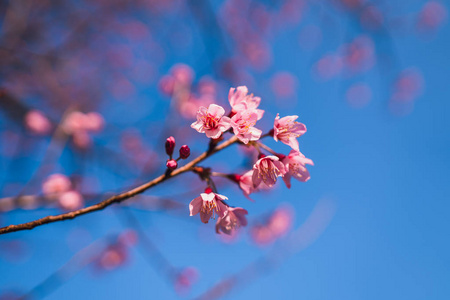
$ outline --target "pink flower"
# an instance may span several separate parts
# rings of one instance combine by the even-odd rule
[[[229,199],[224,196],[211,192],[209,193],[201,193],[200,196],[192,200],[189,206],[190,212],[190,216],[196,215],[196,214],[200,213],[201,221],[206,224],[211,218],[215,218],[216,213],[219,217],[223,217],[227,211],[227,206],[221,201]]]
[[[193,284],[197,281],[199,277],[199,273],[197,269],[193,267],[187,267],[179,272],[176,276],[175,283],[175,289],[177,293],[182,294],[186,294],[191,288]]]
[[[282,205],[274,211],[265,224],[259,224],[254,226],[250,231],[250,235],[253,241],[260,246],[264,246],[270,244],[274,242],[279,238],[283,236],[288,232],[291,227],[294,220],[293,208],[286,205]]]
[[[252,178],[253,184],[255,188],[259,186],[263,181],[267,186],[272,187],[276,183],[277,177],[282,176],[286,173],[284,165],[280,162],[278,157],[274,156],[265,156],[256,162],[253,167],[253,173]]]
[[[299,117],[295,115],[291,116],[287,116],[280,119],[279,114],[277,114],[274,123],[274,137],[275,141],[279,140],[284,143],[290,146],[295,150],[299,151],[299,146],[298,142],[296,138],[304,134],[307,130],[305,125],[301,123],[294,121]]]
[[[285,166],[286,172],[283,179],[287,187],[290,188],[292,183],[290,183],[291,177],[293,177],[298,180],[302,182],[307,182],[310,178],[310,174],[306,168],[306,164],[314,165],[313,160],[306,158],[300,151],[291,150],[288,156],[285,157],[282,161]]]
[[[68,191],[61,195],[58,200],[60,206],[65,210],[71,211],[74,210],[81,208],[83,206],[84,202],[82,195],[79,192],[75,191]]]
[[[62,174],[53,174],[48,177],[45,181],[42,186],[42,189],[45,196],[51,199],[55,199],[57,198],[62,194],[70,190],[71,186],[71,182],[69,178],[66,176]]]
[[[253,201],[249,196],[249,195],[258,190],[254,186],[252,178],[253,174],[254,171],[252,170],[249,171],[239,177],[239,185],[243,192],[245,197],[252,201]]]
[[[265,111],[257,108],[259,106],[261,99],[260,97],[254,97],[253,94],[248,95],[248,90],[246,86],[240,86],[236,88],[230,88],[228,99],[234,113],[245,110],[254,110],[258,116],[257,121],[261,119]]]
[[[37,110],[31,110],[25,115],[25,119],[24,119],[26,127],[33,133],[35,134],[42,135],[48,134],[51,130],[52,126],[50,121],[48,119],[41,111]]]
[[[238,138],[241,141],[246,144],[250,141],[255,141],[259,139],[262,133],[262,131],[254,127],[253,127],[256,123],[258,119],[258,115],[256,110],[246,110],[242,111],[238,111],[231,119],[231,126],[233,129],[234,133]]]
[[[191,127],[201,133],[205,133],[208,138],[216,139],[220,137],[223,132],[227,131],[230,127],[230,118],[223,116],[225,113],[225,111],[222,107],[215,104],[210,104],[207,110],[205,107],[201,106],[197,112],[197,121],[191,124]]]
[[[216,225],[216,232],[219,233],[221,231],[226,234],[230,235],[234,229],[238,228],[241,226],[245,226],[247,225],[247,221],[245,215],[249,214],[248,213],[245,209],[241,208],[236,208],[228,207],[228,209],[224,216],[218,219]]]
[[[85,115],[85,124],[84,126],[87,131],[95,132],[99,132],[103,129],[105,121],[102,115],[96,112],[90,112],[86,114]]]

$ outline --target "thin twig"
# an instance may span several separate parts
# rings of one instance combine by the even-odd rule
[[[237,139],[234,135],[233,137],[224,142],[216,147],[211,151],[205,152],[184,166],[177,169],[170,173],[163,174],[153,180],[126,192],[111,197],[97,204],[63,214],[53,216],[49,216],[33,221],[16,225],[10,225],[6,227],[0,228],[0,234],[32,229],[36,227],[50,223],[72,219],[73,219],[79,216],[103,209],[115,203],[119,203],[143,192],[150,188],[176,176],[191,170],[191,168],[213,154],[220,151],[237,142]]]

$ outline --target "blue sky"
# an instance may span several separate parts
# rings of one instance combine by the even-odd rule
[[[450,208],[450,128],[447,117],[450,110],[450,59],[450,28],[447,23],[430,42],[413,35],[393,35],[391,41],[396,57],[394,66],[382,67],[378,65],[357,80],[370,84],[374,93],[369,104],[359,109],[348,106],[342,93],[350,80],[343,78],[322,82],[314,79],[310,71],[315,55],[292,46],[291,31],[285,31],[274,38],[274,64],[268,72],[256,75],[252,91],[262,98],[261,107],[267,111],[261,126],[268,129],[276,112],[281,115],[298,114],[309,130],[300,140],[300,150],[315,162],[315,167],[309,167],[312,179],[306,183],[295,182],[290,190],[280,184],[273,193],[255,195],[255,203],[248,202],[235,187],[224,187],[223,191],[235,204],[248,209],[251,220],[287,201],[296,211],[295,227],[300,226],[322,198],[334,202],[336,212],[328,227],[312,245],[286,259],[282,265],[239,289],[232,291],[225,299],[446,299],[450,296],[450,243],[448,239],[450,224],[449,212]],[[216,238],[212,224],[204,225],[197,218],[189,220],[187,205],[192,198],[180,199],[186,202],[186,217],[176,217],[156,212],[134,211],[147,233],[174,266],[196,266],[201,275],[187,299],[200,294],[223,277],[233,273],[272,250],[254,246],[245,233],[235,244],[225,244]],[[79,219],[0,237],[4,240],[27,239],[27,258],[16,262],[0,257],[1,280],[0,290],[13,289],[28,290],[62,265],[80,248],[97,238],[124,229],[114,207]],[[97,276],[90,268],[84,269],[45,299],[147,299],[174,299],[178,297],[171,285],[146,259],[138,247],[133,247],[129,263],[115,271]],[[388,108],[389,93],[395,71],[412,66],[421,69],[425,82],[425,92],[415,101],[413,112],[404,116],[393,115]],[[298,77],[299,84],[296,90],[297,102],[277,107],[267,83],[272,71],[290,71]],[[325,36],[321,51],[335,49],[349,36],[356,36],[358,31],[347,18],[337,18],[342,29]],[[142,97],[158,99],[149,108],[148,122],[157,122],[158,110],[166,110],[168,103],[151,86]],[[13,223],[43,215],[47,211],[29,212],[18,211],[3,217],[4,223]],[[167,64],[182,62],[190,64],[200,74],[208,74],[211,70],[193,57],[173,57]],[[156,195],[167,195],[177,186],[177,193],[188,187],[177,181],[154,191]],[[68,234],[78,229],[90,231],[88,240],[73,238],[74,248],[68,246]],[[121,178],[106,174],[101,181],[104,187],[126,186]],[[235,158],[236,149],[228,149],[214,161],[220,165]],[[123,106],[103,110],[107,119],[115,115]],[[289,151],[284,145],[270,141],[269,145],[279,151]],[[128,108],[135,112],[144,100],[138,100]],[[376,37],[377,44],[383,44],[385,36]],[[384,56],[393,54],[379,49]],[[226,93],[220,102],[225,105]]]

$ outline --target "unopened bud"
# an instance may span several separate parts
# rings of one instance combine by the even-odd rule
[[[172,156],[173,152],[174,152],[175,144],[175,138],[171,136],[172,137],[167,138],[165,145],[165,147],[167,155]]]
[[[187,159],[190,155],[190,149],[187,145],[183,145],[180,149],[179,152],[181,160],[182,159]]]
[[[171,160],[168,160],[166,164],[167,168],[171,170],[175,170],[177,167],[177,161],[173,159],[169,159]]]

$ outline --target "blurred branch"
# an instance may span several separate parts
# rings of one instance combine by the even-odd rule
[[[191,170],[195,165],[212,155],[224,149],[238,141],[237,137],[233,135],[233,137],[219,145],[211,151],[205,152],[184,166],[177,169],[172,172],[168,172],[144,184],[126,192],[111,197],[95,205],[89,206],[75,211],[53,216],[49,216],[33,221],[16,225],[8,225],[10,226],[0,228],[0,234],[32,229],[39,226],[55,222],[73,219],[79,216],[103,209],[113,204],[118,203],[142,193],[148,189],[161,183],[169,179]]]

